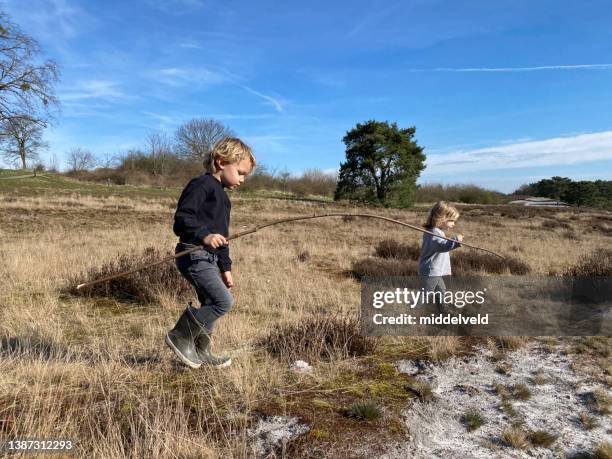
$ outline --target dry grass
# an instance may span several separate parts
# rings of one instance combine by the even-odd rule
[[[177,299],[183,300],[192,294],[192,287],[181,275],[174,265],[174,260],[152,266],[129,275],[123,276],[78,290],[75,287],[80,283],[86,283],[112,276],[152,264],[164,258],[167,258],[173,254],[169,252],[164,253],[153,247],[147,247],[143,252],[122,254],[115,260],[98,267],[91,268],[88,272],[72,278],[62,291],[76,295],[111,298],[118,300],[136,301],[144,304],[148,304],[158,301],[160,295],[167,294],[175,295]]]
[[[519,427],[512,426],[507,428],[503,431],[501,436],[503,443],[507,446],[519,449],[526,449],[529,445],[527,435],[524,430]]]
[[[581,277],[595,276],[598,277],[608,277],[612,276],[612,250],[605,248],[607,249],[599,249],[595,250],[586,256],[577,263],[569,266],[565,270],[564,275],[568,276]]]
[[[378,221],[327,219],[271,227],[231,243],[236,286],[232,290],[237,305],[217,325],[212,347],[232,353],[234,364],[224,371],[185,370],[163,344],[164,333],[173,326],[184,306],[180,292],[187,293],[171,264],[120,285],[108,285],[93,297],[62,294],[62,288],[111,272],[163,255],[174,247],[176,239],[171,230],[174,200],[166,196],[81,196],[72,191],[26,197],[0,196],[0,408],[0,438],[71,438],[78,441],[76,457],[122,458],[127,457],[253,457],[247,430],[262,413],[298,415],[322,435],[310,436],[304,449],[319,443],[331,457],[371,447],[382,438],[381,430],[365,430],[367,425],[338,415],[333,410],[310,403],[315,398],[329,400],[333,406],[347,406],[373,396],[386,413],[414,395],[405,389],[406,381],[370,359],[380,359],[385,349],[396,349],[394,356],[415,356],[441,359],[461,352],[466,344],[456,337],[411,340],[392,337],[376,339],[377,347],[359,339],[354,323],[342,322],[359,310],[360,284],[346,275],[356,263],[367,259],[382,239],[391,239],[413,248],[420,240],[420,234]],[[611,238],[600,231],[583,234],[579,243],[570,245],[558,232],[527,229],[522,209],[511,209],[512,218],[500,216],[505,207],[470,208],[482,213],[463,212],[457,229],[478,244],[503,253],[518,254],[535,275],[579,264],[587,253],[610,244]],[[337,205],[234,197],[231,233],[287,216],[338,211]],[[419,224],[425,215],[421,208],[407,211],[376,209],[377,214]],[[314,364],[313,374],[297,374],[284,362],[299,355]],[[368,260],[395,264],[399,273],[410,261],[376,257]],[[522,344],[523,338],[494,343],[504,349]],[[571,223],[578,232],[588,223],[588,213]],[[363,211],[343,206],[341,212]],[[151,246],[161,248],[154,253],[146,249]]]
[[[593,454],[594,459],[612,459],[612,443],[605,441],[600,444],[595,450]]]
[[[360,325],[358,317],[318,316],[306,318],[299,322],[295,322],[274,328],[260,343],[274,356],[287,363],[297,360],[304,360],[311,363],[316,363],[323,359],[343,359],[348,357],[369,355],[374,353],[377,342],[375,338],[361,335],[359,331]]]

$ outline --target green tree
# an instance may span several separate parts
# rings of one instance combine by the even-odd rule
[[[597,187],[593,181],[579,181],[577,182],[571,182],[567,187],[562,197],[567,203],[578,206],[590,205],[597,199]]]
[[[552,198],[557,200],[561,199],[567,189],[572,182],[570,178],[555,176],[550,179],[544,179],[537,183],[537,193],[539,196]]]
[[[417,179],[424,168],[425,156],[422,149],[413,138],[416,131],[415,127],[400,129],[396,123],[380,122],[372,120],[363,123],[359,123],[343,137],[346,148],[346,162],[341,164],[335,199],[352,199],[386,205],[408,206],[414,203]]]

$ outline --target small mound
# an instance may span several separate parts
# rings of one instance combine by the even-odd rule
[[[302,321],[277,327],[261,341],[262,345],[274,356],[285,362],[292,362],[296,360],[304,360],[308,362],[313,362],[323,359],[328,360],[336,358],[344,358],[371,354],[375,350],[377,342],[375,338],[361,335],[359,330],[360,326],[358,318],[354,317],[322,316],[313,316]]]
[[[141,253],[132,253],[120,255],[117,260],[103,265],[98,268],[92,268],[86,273],[70,280],[70,286],[63,289],[65,293],[94,297],[103,297],[121,300],[135,301],[147,304],[155,302],[161,293],[167,293],[176,295],[180,298],[187,298],[192,292],[191,286],[181,275],[172,261],[156,265],[125,276],[120,277],[85,288],[81,290],[76,290],[76,284],[91,282],[101,278],[117,274],[156,262],[163,258],[171,255],[171,253],[163,253],[152,247],[148,247]]]

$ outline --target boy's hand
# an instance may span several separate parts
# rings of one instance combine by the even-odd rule
[[[222,279],[228,289],[233,287],[233,279],[231,271],[227,271],[222,273]]]
[[[458,234],[457,233],[456,238],[458,242],[462,242],[463,240],[463,236],[462,234]]]
[[[220,234],[210,234],[203,239],[203,243],[204,245],[209,247],[215,249],[224,245],[227,245],[228,243],[224,236]]]

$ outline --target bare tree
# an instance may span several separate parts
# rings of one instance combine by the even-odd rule
[[[201,162],[212,149],[216,142],[224,137],[236,135],[230,128],[213,119],[192,119],[179,127],[175,133],[177,153],[180,158],[191,159]]]
[[[28,118],[15,117],[17,118],[7,119],[0,123],[0,137],[2,144],[2,154],[7,162],[17,165],[20,163],[22,168],[26,170],[27,161],[33,162],[39,158],[39,151],[48,148],[48,144],[42,140],[42,126]]]
[[[0,11],[0,121],[12,120],[18,118],[24,118],[44,126],[53,114],[54,109],[59,108],[59,103],[54,94],[54,84],[59,80],[59,72],[57,64],[49,59],[41,63],[38,56],[41,51],[39,44],[33,39],[24,34],[16,24],[12,23],[7,15]]]
[[[116,167],[119,163],[120,159],[118,155],[113,155],[107,152],[100,156],[99,157],[98,162],[98,166],[104,168],[108,169]]]
[[[153,175],[164,175],[167,171],[167,165],[172,155],[172,144],[167,134],[163,132],[156,132],[149,135],[146,141],[148,153],[152,160],[153,164]]]
[[[48,170],[54,172],[58,172],[59,170],[59,161],[56,153],[54,151],[51,156],[49,160]]]
[[[68,160],[69,170],[75,172],[79,171],[83,171],[94,168],[97,163],[95,156],[89,151],[80,147],[76,147],[71,149],[68,153]]]

